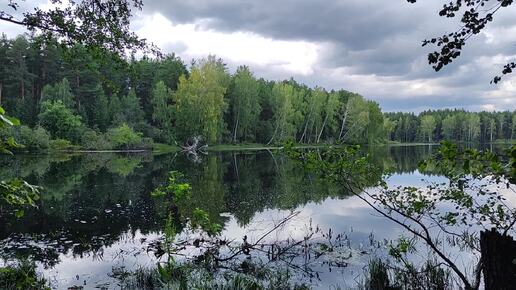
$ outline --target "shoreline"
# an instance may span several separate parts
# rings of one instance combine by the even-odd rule
[[[76,150],[59,150],[37,151],[24,151],[14,152],[14,154],[38,154],[67,153],[71,154],[78,153],[141,153],[164,154],[181,152],[182,150],[179,146],[157,143],[153,149],[139,149],[117,150],[84,150],[80,149]],[[244,151],[259,151],[282,150],[284,146],[279,146],[260,144],[219,144],[215,145],[209,146],[206,151],[211,152]],[[412,143],[391,143],[369,144],[356,144],[365,147],[380,147],[384,146],[389,147],[400,147],[423,146],[438,146],[441,144],[437,142],[427,143],[416,142]],[[308,148],[317,148],[340,147],[354,144],[298,144],[293,147],[299,149]],[[516,144],[515,142],[507,141],[509,142],[478,143],[481,145],[509,145]]]

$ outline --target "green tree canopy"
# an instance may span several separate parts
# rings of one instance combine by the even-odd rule
[[[232,82],[229,89],[229,103],[232,119],[231,117],[232,142],[242,141],[247,139],[249,141],[255,134],[254,130],[256,127],[261,108],[259,103],[258,88],[258,83],[253,76],[248,67],[244,66],[240,66],[237,70],[232,79]]]
[[[191,72],[189,77],[182,76],[179,80],[178,90],[174,93],[173,98],[175,108],[174,113],[175,123],[175,127],[182,129],[177,132],[179,139],[185,141],[189,138],[199,135],[205,137],[207,142],[212,143],[221,140],[225,127],[225,123],[223,118],[227,105],[224,98],[229,82],[229,76],[222,61],[212,57],[200,61],[192,67]]]
[[[73,111],[76,108],[75,97],[72,92],[69,81],[64,77],[62,80],[54,85],[44,85],[42,92],[41,101],[50,101],[54,102],[57,101],[61,101],[65,106]]]
[[[434,132],[436,127],[436,122],[434,117],[430,115],[426,115],[421,118],[421,120],[420,131],[424,138],[430,142],[432,141]]]
[[[40,125],[48,131],[53,138],[58,138],[70,140],[75,142],[80,139],[80,130],[82,127],[81,117],[76,115],[60,101],[46,101],[41,104],[41,112],[38,116]]]

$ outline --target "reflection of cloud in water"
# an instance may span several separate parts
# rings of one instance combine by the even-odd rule
[[[128,232],[121,236],[118,242],[112,246],[104,247],[101,251],[101,255],[86,254],[80,257],[76,257],[71,253],[60,254],[59,259],[61,262],[51,269],[40,269],[50,282],[52,286],[58,289],[66,289],[72,286],[82,286],[86,289],[96,289],[96,286],[111,282],[115,287],[117,280],[107,275],[113,272],[113,268],[123,267],[123,269],[128,271],[135,270],[141,267],[145,268],[155,266],[155,259],[152,253],[146,253],[145,250],[146,245],[143,239],[147,241],[156,239],[160,236],[156,234],[143,235],[137,230],[134,235]]]
[[[435,182],[439,183],[448,181],[445,177],[439,176],[431,176],[423,174],[417,170],[410,174],[394,174],[387,179],[387,184],[390,186],[426,186],[430,182]]]
[[[325,233],[331,228],[334,235],[343,234],[347,236],[354,251],[354,256],[348,260],[350,266],[343,268],[336,268],[329,272],[328,266],[317,269],[321,272],[321,280],[317,288],[326,289],[331,285],[350,286],[356,286],[355,278],[361,274],[363,268],[371,257],[370,253],[375,250],[370,244],[370,235],[382,242],[384,238],[393,239],[399,236],[403,231],[393,223],[379,216],[361,200],[356,197],[351,197],[346,199],[327,199],[320,203],[310,203],[296,210],[300,210],[300,214],[285,227],[281,229],[268,239],[273,240],[283,240],[287,238],[302,239],[307,232],[311,220],[313,227],[320,226]],[[231,218],[226,225],[224,234],[230,238],[241,239],[244,235],[248,235],[251,241],[271,228],[281,220],[290,214],[290,211],[282,210],[266,210],[256,214],[249,224],[245,227],[240,227],[235,219]],[[363,249],[368,254],[359,254]]]
[[[349,196],[334,186],[307,177],[285,158],[278,155],[273,158],[268,154],[241,154],[223,153],[210,155],[200,164],[193,164],[184,158],[167,155],[154,156],[150,155],[127,156],[98,154],[80,155],[65,159],[50,155],[41,157],[20,155],[13,158],[0,158],[1,165],[0,176],[6,178],[16,175],[30,179],[36,178],[45,189],[39,211],[28,211],[23,219],[5,223],[0,228],[2,242],[14,234],[33,238],[21,239],[21,243],[28,241],[43,242],[56,254],[49,258],[41,254],[36,257],[56,267],[43,271],[49,279],[56,278],[60,286],[81,285],[86,278],[88,287],[111,280],[107,275],[114,267],[125,266],[127,270],[154,265],[154,257],[141,249],[146,245],[138,240],[142,237],[156,238],[155,232],[160,230],[163,210],[148,193],[165,180],[170,170],[178,170],[184,173],[195,190],[189,208],[199,207],[207,211],[214,220],[224,225],[224,235],[239,243],[246,234],[251,242],[291,213],[290,209],[301,212],[289,224],[270,236],[269,240],[300,239],[307,233],[310,219],[314,227],[319,226],[325,231],[332,229],[334,235],[342,233],[348,236],[352,249],[363,249],[385,257],[385,247],[376,250],[370,247],[371,233],[376,241],[396,238],[404,232],[395,224],[377,214],[357,197]],[[424,175],[416,170],[418,161],[429,153],[426,147],[410,146],[400,147],[373,147],[378,163],[398,173],[387,178],[390,186],[425,186],[428,182],[444,182],[446,178]],[[363,273],[363,267],[372,255],[354,253],[347,267],[330,271],[327,266],[321,266],[321,277],[324,281],[319,288],[328,290],[328,284],[354,288],[356,277]],[[510,193],[512,203],[516,204],[516,195]],[[134,240],[130,234],[132,230],[136,231]],[[49,232],[61,233],[50,237]],[[118,255],[122,249],[127,255]]]
[[[321,268],[321,279],[316,288],[327,289],[331,286],[354,287],[359,279],[368,261],[375,255],[386,258],[385,240],[394,240],[403,235],[407,236],[407,232],[395,223],[381,216],[356,196],[343,199],[328,198],[319,203],[311,202],[294,210],[299,210],[300,214],[286,226],[270,237],[270,240],[283,240],[287,238],[302,239],[307,232],[311,221],[313,227],[319,226],[325,231],[331,229],[336,235],[342,233],[348,237],[352,248],[360,251],[364,250],[368,254],[359,254],[348,261],[350,266],[344,268],[334,269],[331,273],[328,268]],[[271,209],[256,213],[250,222],[244,227],[239,226],[237,220],[233,217],[226,224],[224,234],[231,239],[240,239],[246,234],[252,241],[261,235],[291,213],[293,211],[285,210]],[[388,184],[392,186],[425,186],[430,182],[445,182],[447,178],[436,176],[428,176],[417,172],[409,174],[395,174],[389,177]],[[457,256],[458,264],[468,268],[472,257],[468,255]],[[370,245],[371,238],[383,245],[379,248]],[[425,252],[421,252],[416,259],[424,259]],[[371,192],[376,189],[367,189]]]

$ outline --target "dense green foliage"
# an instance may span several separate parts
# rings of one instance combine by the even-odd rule
[[[17,217],[23,216],[25,207],[36,207],[36,202],[39,198],[38,188],[18,178],[10,178],[12,179],[4,180],[0,179],[0,214],[7,212],[9,213],[14,212]],[[0,154],[12,154],[10,150],[22,147],[21,145],[17,144],[12,136],[1,134],[10,127],[19,125],[19,121],[16,119],[5,115],[4,109],[0,106]]]
[[[34,262],[30,262],[25,260],[19,261],[21,262],[14,263],[5,267],[0,267],[0,289],[13,290],[17,290],[21,289],[28,290],[42,290],[51,289],[47,285],[47,281],[40,276],[36,271],[36,266]]]
[[[418,115],[411,113],[386,113],[385,117],[392,121],[393,127],[389,134],[390,141],[405,142],[437,142],[443,140],[459,142],[488,143],[502,141],[510,141],[516,139],[516,111],[492,112],[467,112],[463,110],[439,110],[435,111],[425,111]]]
[[[9,134],[1,134],[3,133],[12,126],[20,125],[18,120],[7,115],[6,115],[4,110],[0,105],[0,153],[4,154],[6,153],[10,154],[11,152],[10,150],[14,148],[18,147],[18,145],[13,137],[8,135]]]
[[[280,143],[291,140],[302,143],[343,142],[355,143],[384,142],[388,133],[384,125],[393,125],[385,120],[377,103],[365,100],[362,96],[345,91],[327,91],[321,88],[310,88],[293,80],[276,82],[256,78],[248,67],[241,66],[234,74],[230,74],[223,61],[212,56],[195,61],[188,70],[182,60],[173,55],[157,59],[143,58],[124,59],[106,52],[101,59],[83,46],[77,45],[64,49],[59,45],[40,41],[38,37],[29,38],[22,36],[10,40],[4,36],[0,41],[0,61],[3,65],[0,74],[0,104],[29,127],[16,134],[20,141],[30,141],[29,149],[45,149],[48,142],[45,136],[41,145],[25,138],[32,130],[39,135],[49,135],[51,139],[64,139],[88,149],[113,149],[120,146],[103,142],[96,137],[124,124],[146,137],[162,143],[183,144],[191,138],[201,136],[208,144],[225,143]]]
[[[512,112],[488,113],[470,113],[463,111],[426,111],[417,116],[411,113],[382,113],[377,103],[345,90],[329,91],[319,87],[312,88],[294,81],[268,81],[256,78],[247,66],[240,66],[234,74],[230,74],[223,61],[212,56],[195,61],[188,69],[182,60],[172,54],[160,59],[140,58],[123,59],[107,52],[101,59],[82,46],[77,45],[65,50],[60,45],[42,44],[38,38],[19,37],[10,40],[4,36],[0,41],[0,104],[27,127],[20,128],[15,135],[17,141],[27,143],[29,150],[49,148],[50,139],[63,139],[87,149],[111,149],[132,148],[109,143],[109,138],[101,138],[111,129],[126,125],[147,140],[171,144],[184,144],[191,138],[200,137],[209,144],[242,143],[280,144],[288,140],[298,143],[378,143],[387,141],[412,142],[433,142],[445,139],[470,142],[491,142],[500,139],[508,140],[516,138],[516,114]],[[30,135],[40,136],[42,141],[31,140]]]
[[[53,138],[61,138],[73,141],[79,140],[81,134],[80,130],[82,126],[81,117],[74,115],[69,108],[68,108],[60,101],[44,101],[41,105],[41,112],[38,116],[39,124],[48,130]]]

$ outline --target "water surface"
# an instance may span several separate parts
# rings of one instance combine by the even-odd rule
[[[377,215],[360,200],[337,186],[326,183],[305,172],[280,152],[259,151],[255,152],[238,152],[210,153],[198,164],[180,154],[158,155],[146,154],[116,154],[32,155],[2,156],[1,161],[0,178],[22,177],[32,183],[42,186],[41,202],[38,210],[29,210],[22,219],[3,216],[0,225],[0,255],[4,262],[19,257],[30,257],[37,261],[41,270],[54,288],[59,289],[80,285],[88,289],[117,289],[116,281],[112,276],[113,271],[152,267],[156,262],[155,256],[146,250],[149,243],[159,238],[163,227],[163,208],[149,194],[154,188],[165,181],[169,172],[175,170],[183,172],[192,187],[192,198],[188,206],[205,210],[213,220],[224,226],[223,235],[236,239],[262,231],[293,211],[301,211],[282,233],[292,237],[301,237],[309,221],[323,228],[348,235],[354,248],[365,250],[363,255],[355,255],[347,267],[332,270],[320,265],[321,281],[312,281],[315,288],[326,289],[331,285],[354,286],[372,252],[371,241],[396,238],[403,231]],[[443,178],[438,176],[425,176],[417,171],[417,163],[437,150],[434,146],[381,146],[367,148],[376,164],[391,174],[387,182],[397,185],[425,185],[423,180]]]

